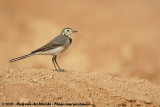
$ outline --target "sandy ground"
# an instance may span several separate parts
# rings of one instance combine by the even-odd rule
[[[89,107],[113,107],[122,106],[133,107],[137,106],[144,107],[160,106],[160,87],[157,86],[151,83],[146,80],[139,80],[129,81],[115,77],[107,75],[103,75],[98,73],[88,72],[69,71],[61,72],[56,72],[48,69],[9,69],[5,68],[0,70],[0,101],[4,103],[9,102],[16,104],[17,102],[22,103],[34,103],[43,102],[41,103],[49,102],[55,106],[61,106],[59,105],[54,105],[55,103],[62,104],[89,104],[84,106]]]

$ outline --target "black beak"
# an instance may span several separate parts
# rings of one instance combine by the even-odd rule
[[[73,33],[75,33],[79,31],[73,30]]]

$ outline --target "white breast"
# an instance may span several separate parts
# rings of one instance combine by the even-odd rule
[[[65,49],[64,47],[56,47],[58,48],[53,48],[55,49],[48,50],[44,52],[38,52],[35,54],[42,55],[57,55],[63,52]]]

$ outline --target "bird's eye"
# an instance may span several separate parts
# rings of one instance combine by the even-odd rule
[[[69,32],[69,30],[66,31]]]

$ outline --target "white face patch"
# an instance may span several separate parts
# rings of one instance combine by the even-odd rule
[[[71,35],[66,35],[70,38],[71,38]]]
[[[67,35],[71,35],[73,33],[72,30],[73,29],[66,29],[61,33]]]

